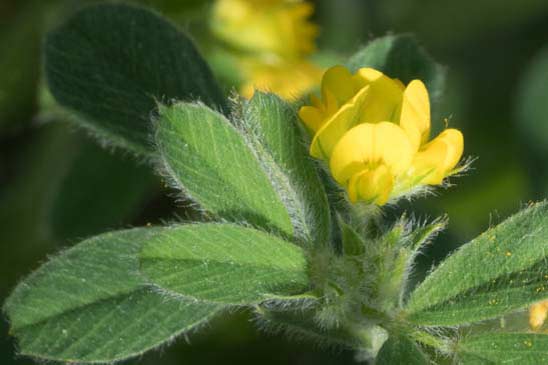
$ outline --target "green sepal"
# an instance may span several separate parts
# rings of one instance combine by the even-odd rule
[[[366,244],[362,236],[350,225],[346,223],[340,215],[337,216],[341,235],[342,246],[344,255],[353,256],[360,256],[366,253]]]

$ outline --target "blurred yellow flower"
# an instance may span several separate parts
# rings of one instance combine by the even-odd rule
[[[256,90],[268,92],[272,92],[287,100],[295,100],[320,84],[323,70],[315,65],[305,60],[290,63],[274,64],[269,64],[255,61],[251,59],[243,62],[242,71],[247,81],[241,86],[240,91],[243,96],[247,98],[251,98]]]
[[[328,162],[333,178],[346,189],[351,202],[363,201],[383,206],[390,200],[408,194],[425,185],[440,185],[444,178],[454,173],[463,152],[463,137],[460,131],[448,128],[430,141],[430,108],[428,92],[421,80],[413,80],[406,86],[396,79],[390,78],[378,71],[370,68],[362,68],[353,75],[344,66],[335,66],[326,71],[321,81],[321,99],[311,96],[312,105],[302,107],[298,113],[306,126],[314,135],[310,148],[310,155]]]
[[[529,310],[529,322],[531,329],[536,330],[542,327],[547,317],[548,313],[548,301],[543,301],[532,305]]]
[[[250,53],[259,55],[270,61],[278,59],[300,58],[312,53],[315,49],[314,40],[318,32],[318,27],[307,20],[313,12],[312,4],[298,0],[218,0],[214,3],[211,24],[214,34],[231,46]]]
[[[295,99],[305,94],[319,84],[323,70],[305,58],[315,51],[315,40],[319,28],[308,20],[314,9],[312,4],[301,0],[217,0],[213,6],[211,25],[212,31],[236,55],[238,68],[243,81],[240,87],[241,95],[250,98],[255,90],[268,91],[275,93],[288,100]]]

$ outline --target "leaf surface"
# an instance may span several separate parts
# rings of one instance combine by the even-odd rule
[[[201,104],[178,103],[168,107],[161,107],[156,136],[157,145],[161,155],[163,166],[177,187],[206,210],[223,219],[239,222],[243,220],[256,226],[277,231],[290,236],[294,231],[287,211],[256,157],[246,143],[245,139],[225,117]]]
[[[315,163],[309,155],[298,126],[297,114],[293,107],[275,95],[256,92],[251,100],[245,104],[244,111],[245,128],[253,143],[254,148],[261,159],[266,171],[282,199],[289,213],[296,231],[306,240],[312,241],[317,244],[325,243],[329,240],[331,223],[330,218],[330,211],[326,194],[317,172]]]
[[[102,139],[141,154],[149,154],[153,152],[149,135],[151,131],[150,115],[156,108],[157,101],[182,100],[199,100],[215,107],[224,107],[224,98],[208,67],[188,37],[166,20],[154,13],[145,9],[121,4],[102,4],[86,7],[75,14],[66,22],[47,36],[45,44],[45,72],[49,88],[57,101],[63,106],[76,112],[81,118],[74,119]]]
[[[458,250],[448,258],[431,274],[420,285],[411,295],[406,308],[409,320],[422,325],[450,325],[474,322],[499,316],[541,300],[548,298],[548,266],[546,262],[548,251],[548,203],[542,202],[533,205],[516,214],[497,226],[488,230]]]
[[[136,356],[202,324],[218,312],[222,306],[209,303],[192,303],[165,297],[153,291],[145,284],[138,268],[138,254],[142,245],[163,230],[152,228],[142,228],[104,234],[87,240],[53,258],[32,274],[19,285],[8,299],[4,308],[11,322],[10,333],[18,338],[20,354],[45,360],[88,363],[92,362],[107,363]]]
[[[535,365],[548,363],[548,335],[542,334],[508,333],[487,333],[463,338],[459,343],[457,350],[462,363],[465,365],[488,365],[492,364],[525,365]]]
[[[288,296],[305,292],[309,286],[306,270],[306,262],[302,249],[275,236],[253,229],[230,224],[221,224],[212,223],[180,226],[163,232],[153,238],[145,245],[141,254],[141,271],[155,284],[162,288],[191,299],[236,305],[257,303],[278,296]]]

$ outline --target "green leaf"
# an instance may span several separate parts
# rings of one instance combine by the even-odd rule
[[[17,337],[21,354],[45,360],[76,362],[111,362],[138,355],[200,325],[220,310],[220,306],[214,304],[187,302],[163,296],[146,285],[139,273],[137,256],[143,244],[162,231],[161,229],[145,228],[104,234],[85,241],[55,257],[32,274],[16,288],[5,304],[5,310],[11,322],[11,334]]]
[[[532,205],[476,238],[448,258],[412,293],[406,309],[409,320],[422,325],[452,325],[473,322],[496,317],[538,301],[548,298],[546,279],[548,272],[546,261],[548,253],[548,204],[544,202]]]
[[[449,325],[483,320],[497,317],[535,302],[548,298],[546,283],[548,275],[548,268],[544,260],[538,264],[514,274],[501,276],[484,285],[476,287],[440,304],[430,307],[426,310],[411,316],[411,320],[423,324],[444,324]]]
[[[353,71],[365,67],[371,67],[379,70],[391,77],[400,79],[403,83],[407,84],[414,79],[420,79],[425,83],[429,91],[431,100],[438,100],[443,93],[445,82],[445,71],[443,67],[435,62],[419,44],[413,36],[405,34],[403,35],[390,35],[379,38],[371,42],[349,59],[347,66]]]
[[[246,144],[243,136],[220,114],[200,104],[179,103],[169,107],[161,107],[157,130],[156,139],[164,167],[178,188],[208,211],[224,219],[239,222],[243,220],[260,227],[276,230],[288,235],[292,235],[293,229],[288,212],[277,194],[259,162]]]
[[[235,225],[214,223],[181,226],[159,233],[145,245],[141,254],[141,270],[155,284],[167,290],[195,300],[201,300],[229,304],[248,304],[260,302],[275,296],[304,293],[309,285],[306,270],[306,261],[300,248],[276,237],[256,230]]]
[[[467,365],[480,364],[484,365],[495,364],[535,365],[548,363],[548,335],[542,334],[502,333],[486,333],[484,334],[466,337],[459,341],[457,349],[461,363]]]
[[[383,345],[380,350],[375,361],[375,365],[394,365],[398,364],[415,365],[426,365],[431,363],[429,361],[416,344],[416,343],[405,337],[401,336],[390,336]]]
[[[244,127],[253,143],[254,149],[258,154],[273,185],[282,199],[292,219],[296,234],[300,232],[305,240],[314,242],[318,244],[328,242],[330,235],[330,212],[326,194],[315,167],[314,162],[309,156],[304,143],[298,126],[297,113],[291,106],[275,95],[256,92],[251,100],[244,105]]]
[[[213,107],[223,107],[225,103],[222,94],[205,63],[190,40],[174,26],[156,14],[145,9],[119,4],[103,4],[84,8],[47,36],[45,47],[45,71],[49,87],[56,100],[62,105],[76,112],[82,117],[76,120],[102,138],[116,145],[128,148],[138,153],[148,154],[152,152],[149,135],[150,131],[150,115],[155,110],[157,100],[200,100]]]

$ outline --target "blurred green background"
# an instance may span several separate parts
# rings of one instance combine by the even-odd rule
[[[446,212],[450,218],[450,226],[419,259],[416,280],[452,250],[518,209],[529,201],[543,199],[548,191],[548,2],[544,0],[466,0],[460,1],[412,0],[317,0],[314,21],[321,25],[320,52],[349,55],[373,38],[390,33],[413,33],[436,60],[447,67],[448,77],[445,97],[434,111],[434,123],[439,131],[447,117],[451,126],[461,129],[465,136],[465,154],[477,158],[467,175],[452,180],[455,186],[437,191],[437,196],[417,200],[387,214],[394,217],[403,209],[412,210],[418,218],[435,217]],[[118,228],[190,218],[197,216],[184,202],[176,202],[162,183],[143,163],[122,152],[102,148],[93,140],[67,122],[65,116],[52,108],[39,109],[38,105],[48,105],[40,89],[40,47],[43,34],[71,11],[88,1],[64,0],[0,0],[0,298],[2,302],[19,280],[40,265],[47,257],[89,235]],[[341,350],[316,348],[313,344],[289,341],[278,336],[257,331],[249,314],[242,310],[218,319],[198,334],[178,339],[176,344],[127,363],[156,364],[352,364],[352,354]],[[203,39],[209,2],[197,0],[144,0],[139,1],[157,9],[194,35],[195,39]],[[2,321],[0,328],[0,364],[30,364],[30,359],[15,359],[15,346],[9,337],[7,321]]]

